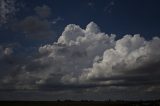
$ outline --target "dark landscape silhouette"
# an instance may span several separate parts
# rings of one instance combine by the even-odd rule
[[[55,101],[1,101],[0,104],[2,106],[160,106],[160,100],[155,100],[141,101],[143,100],[135,101],[127,101],[119,100],[111,101],[113,100],[100,101],[86,100],[76,101],[68,100],[60,101],[62,100],[59,100]]]

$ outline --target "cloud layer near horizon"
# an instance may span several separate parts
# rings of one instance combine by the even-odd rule
[[[159,88],[160,88],[160,50],[159,51],[160,43],[160,38],[156,37],[148,41],[146,40],[138,34],[134,35],[125,35],[122,39],[115,40],[116,35],[113,34],[109,35],[101,32],[99,27],[93,22],[92,22],[87,25],[85,29],[80,28],[80,26],[73,24],[67,25],[62,34],[57,41],[52,44],[47,44],[43,46],[39,47],[39,50],[36,56],[24,59],[25,62],[16,65],[15,71],[14,71],[3,79],[1,83],[0,89],[19,90],[25,90],[64,91],[69,90],[73,91],[78,89],[79,90],[85,90],[88,92],[93,90],[97,92],[104,91],[106,92],[114,90],[119,91],[123,90],[128,91],[134,90],[136,88],[137,91],[148,92],[160,92]]]

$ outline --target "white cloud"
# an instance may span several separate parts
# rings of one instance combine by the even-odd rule
[[[84,30],[80,26],[73,24],[67,25],[64,31],[57,41],[52,44],[47,44],[39,48],[38,56],[28,59],[25,63],[21,65],[16,75],[8,77],[7,84],[17,89],[39,89],[64,90],[69,88],[73,90],[73,89],[94,88],[98,87],[98,89],[107,87],[112,88],[117,87],[121,89],[127,89],[129,92],[130,86],[133,90],[135,87],[145,92],[148,89],[152,87],[157,90],[156,88],[159,87],[159,83],[160,67],[159,68],[160,60],[160,53],[159,49],[160,45],[160,38],[156,37],[149,41],[146,40],[138,34],[134,35],[126,35],[122,38],[118,40],[114,40],[116,36],[114,34],[108,35],[100,31],[99,27],[93,22],[90,22]]]
[[[88,72],[88,77],[108,77],[116,75],[121,75],[127,73],[127,72],[130,73],[129,71],[135,70],[146,65],[146,64],[155,63],[160,61],[159,56],[160,58],[160,52],[158,51],[157,50],[160,45],[160,39],[158,38],[152,38],[154,39],[150,41],[146,41],[143,37],[140,37],[140,35],[136,35],[132,36],[130,35],[126,35],[121,39],[117,40],[114,48],[109,49],[105,50],[103,55],[102,58],[103,58],[101,62],[97,63],[93,63],[93,67],[91,68],[89,74]],[[148,73],[147,70],[143,74]],[[152,71],[151,69],[150,71]]]

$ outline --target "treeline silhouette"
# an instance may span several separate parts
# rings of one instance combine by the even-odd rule
[[[71,100],[58,100],[56,101],[0,101],[0,106],[160,106],[160,100],[156,100],[142,101],[144,100],[136,101],[132,101],[116,100],[115,101],[113,100],[100,101],[88,100],[75,101]]]

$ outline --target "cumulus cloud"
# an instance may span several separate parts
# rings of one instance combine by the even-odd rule
[[[19,90],[21,89],[44,90],[50,90],[54,91],[61,90],[67,90],[84,89],[91,90],[95,92],[100,91],[106,92],[111,91],[115,92],[115,86],[117,91],[124,90],[128,92],[132,89],[132,90],[136,89],[143,92],[158,92],[159,85],[160,81],[159,77],[160,73],[160,66],[159,68],[160,60],[160,53],[159,49],[160,45],[160,38],[155,37],[151,40],[147,40],[143,37],[138,34],[132,35],[125,35],[122,39],[115,40],[116,35],[112,34],[110,35],[103,33],[97,25],[93,22],[90,22],[84,30],[80,26],[73,24],[67,25],[62,34],[57,41],[52,44],[47,44],[43,46],[39,47],[39,51],[37,55],[31,58],[17,69],[16,74],[7,76],[1,83],[2,84],[1,89],[6,87]]]
[[[119,74],[126,72],[124,71],[128,72],[131,70],[138,70],[136,69],[145,66],[143,65],[148,65],[155,62],[155,63],[159,62],[159,59],[156,57],[159,57],[159,51],[157,51],[158,47],[160,44],[159,42],[160,40],[158,37],[153,38],[151,41],[147,41],[142,37],[139,35],[130,36],[132,35],[126,35],[121,39],[117,41],[116,40],[115,47],[111,49],[105,50],[103,56],[102,55],[103,60],[99,63],[94,63],[93,65],[92,74],[95,73],[95,76],[99,76],[100,74],[100,70],[101,70],[103,75],[102,76],[107,76]],[[106,71],[107,70],[109,71]]]

